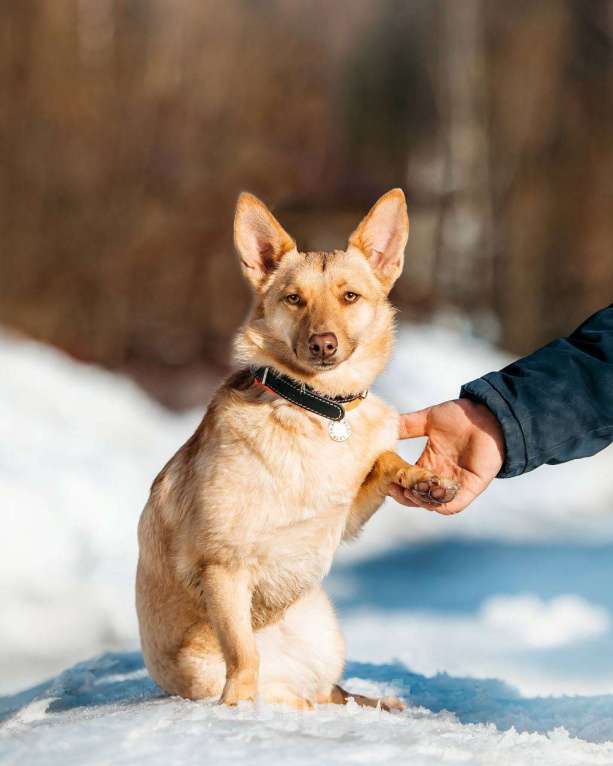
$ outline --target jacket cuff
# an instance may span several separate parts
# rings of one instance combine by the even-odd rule
[[[498,420],[502,428],[505,445],[505,460],[496,478],[510,478],[524,473],[527,466],[527,450],[525,438],[521,426],[509,404],[495,386],[491,378],[495,376],[495,372],[463,385],[460,392],[460,398],[466,398],[486,406]]]

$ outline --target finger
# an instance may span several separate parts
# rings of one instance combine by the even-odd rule
[[[402,414],[400,417],[399,430],[399,438],[404,439],[422,436],[426,435],[427,418],[431,408],[426,408],[415,412]]]
[[[414,498],[407,496],[404,490],[401,486],[396,484],[392,484],[388,492],[389,496],[390,496],[399,503],[405,506],[412,507],[419,507]]]

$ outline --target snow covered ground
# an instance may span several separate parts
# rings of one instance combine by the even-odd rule
[[[132,591],[136,553],[135,526],[153,476],[178,445],[190,434],[202,413],[170,414],[152,402],[130,382],[103,371],[75,363],[50,348],[2,337],[0,343],[0,496],[7,533],[0,536],[0,689],[1,763],[126,763],[163,757],[177,763],[220,763],[248,752],[251,762],[332,763],[409,761],[414,764],[477,763],[496,763],[613,764],[613,687],[613,454],[610,448],[594,458],[557,467],[546,467],[518,479],[498,481],[465,513],[450,519],[388,503],[356,544],[342,551],[327,585],[337,604],[348,643],[348,684],[353,689],[397,690],[412,706],[400,716],[366,710],[324,708],[308,714],[246,706],[239,711],[163,698],[146,676],[138,651]],[[504,364],[505,357],[485,344],[440,327],[405,326],[400,332],[395,358],[377,388],[403,411],[456,396],[460,384]],[[419,454],[418,441],[401,445],[408,457]],[[80,661],[85,662],[47,682],[50,677]]]
[[[564,705],[552,709],[548,699],[524,703],[504,687],[488,689],[486,684],[458,682],[448,678],[429,680],[409,673],[402,667],[350,665],[347,672],[359,675],[347,683],[355,691],[383,692],[394,688],[408,696],[410,687],[415,689],[415,706],[398,715],[355,706],[321,706],[315,711],[300,713],[277,707],[244,704],[237,709],[164,697],[145,674],[140,653],[107,655],[66,672],[54,681],[18,698],[19,710],[7,719],[0,731],[0,757],[4,766],[48,766],[52,764],[147,764],[151,766],[244,763],[260,766],[283,763],[293,766],[364,764],[410,764],[414,766],[533,766],[609,766],[613,761],[613,742],[597,744],[572,737],[558,724]],[[482,707],[502,707],[504,697],[508,698],[505,732],[490,724],[462,723],[454,714],[426,709],[440,707],[440,697],[466,699],[478,720]],[[515,718],[528,722],[534,717],[552,725],[548,734],[520,732],[508,727]],[[566,700],[573,717],[584,721],[591,717],[585,706]]]

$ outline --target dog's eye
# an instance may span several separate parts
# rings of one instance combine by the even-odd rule
[[[300,296],[297,294],[290,294],[285,297],[285,302],[291,305],[298,305],[300,302]]]
[[[354,292],[350,291],[346,291],[343,296],[346,303],[355,303],[358,299],[360,296]]]

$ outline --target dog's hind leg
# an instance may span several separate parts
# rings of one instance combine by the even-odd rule
[[[345,690],[336,683],[328,695],[323,695],[318,700],[319,703],[346,704],[351,698],[360,706],[378,708],[390,712],[404,710],[406,706],[400,699],[393,697],[374,698],[359,694],[353,694]]]
[[[280,620],[257,631],[255,636],[260,658],[259,695],[264,702],[285,704],[300,709],[307,709],[328,695],[342,673],[344,661],[344,642],[332,607],[321,586],[315,586],[288,608]]]
[[[283,704],[303,711],[321,703],[346,704],[351,697],[360,706],[379,707],[385,710],[399,710],[404,707],[400,701],[392,698],[376,699],[349,693],[337,685],[343,670],[345,646],[334,611],[323,589],[316,585],[285,611],[281,619],[254,632],[256,654],[259,658],[259,676],[257,680],[257,696],[266,703]],[[253,676],[243,662],[236,663],[237,648],[228,648],[230,635],[224,635],[225,650],[217,637],[225,609],[217,612],[217,629],[205,623],[193,626],[169,676],[162,679],[159,673],[153,677],[169,692],[193,699],[220,697],[227,704],[256,697]],[[228,625],[230,634],[236,632],[237,624],[233,619],[234,627]],[[244,644],[244,632],[238,642]],[[228,673],[226,662],[232,662]],[[237,696],[230,698],[229,691]]]

